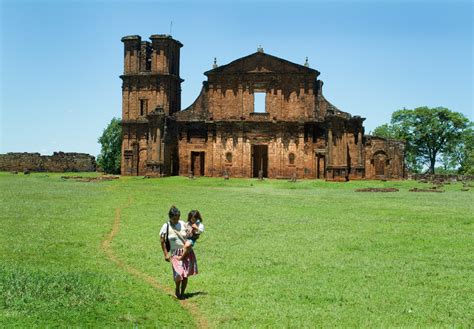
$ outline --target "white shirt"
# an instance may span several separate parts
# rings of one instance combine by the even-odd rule
[[[175,231],[179,232],[181,236],[185,239],[186,235],[186,223],[183,221],[179,220],[177,224],[174,226],[169,223],[165,223],[162,227],[160,231],[160,237],[165,237],[167,233],[167,225],[169,225],[168,236],[168,238],[170,242],[170,252],[172,253],[177,249],[183,248],[184,247],[184,243],[177,235]]]
[[[198,230],[197,234],[202,234],[204,231],[204,224],[202,222],[198,221],[194,224],[196,224],[198,228]],[[190,227],[189,222],[185,223],[186,227]]]

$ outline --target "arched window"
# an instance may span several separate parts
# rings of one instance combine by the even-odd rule
[[[290,153],[288,156],[289,162],[289,164],[293,165],[295,161],[295,155],[294,153]]]
[[[231,152],[227,152],[226,155],[226,161],[230,163],[231,161],[232,163],[232,154]]]

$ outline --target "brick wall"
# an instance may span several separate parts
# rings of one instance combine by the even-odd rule
[[[0,171],[23,171],[27,170],[32,171],[59,172],[91,172],[96,171],[96,162],[94,157],[88,154],[80,153],[74,153],[54,152],[52,156],[42,155],[39,153],[14,153],[0,154]]]

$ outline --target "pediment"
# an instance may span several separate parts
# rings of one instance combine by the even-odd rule
[[[260,73],[306,73],[319,75],[318,71],[305,66],[301,65],[261,52],[257,52],[248,56],[240,58],[230,63],[211,70],[204,73],[206,75],[237,74]]]

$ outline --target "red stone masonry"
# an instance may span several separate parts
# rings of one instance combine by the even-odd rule
[[[319,72],[305,65],[299,65],[265,53],[260,49],[254,53],[204,73],[207,77],[199,96],[192,105],[181,111],[180,100],[179,54],[182,44],[166,35],[153,35],[150,42],[142,42],[140,36],[129,36],[122,39],[125,47],[123,85],[123,144],[122,175],[157,175],[256,177],[260,174],[270,178],[315,178],[342,181],[353,179],[401,179],[404,175],[404,142],[383,139],[365,135],[363,124],[364,119],[339,110],[325,99],[322,92],[323,81],[318,80]],[[265,93],[264,113],[255,112],[255,93]]]

